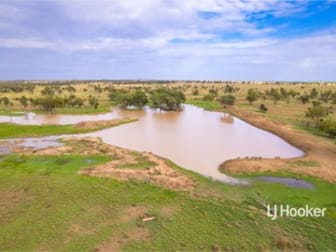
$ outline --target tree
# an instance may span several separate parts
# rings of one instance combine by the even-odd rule
[[[232,95],[223,95],[225,96],[220,96],[218,99],[219,103],[221,103],[223,105],[234,105],[235,101],[235,97]]]
[[[2,99],[1,97],[1,102],[7,107],[10,103],[10,99],[7,97],[3,97]]]
[[[54,89],[51,87],[48,86],[46,87],[43,89],[42,88],[41,94],[45,96],[53,96],[55,93]]]
[[[144,107],[148,102],[147,96],[146,93],[141,90],[134,90],[128,93],[124,92],[119,92],[117,95],[113,95],[111,98],[115,101],[115,104],[120,106],[123,108],[133,107],[140,108]]]
[[[259,109],[260,111],[266,113],[268,110],[266,106],[264,104],[260,104]]]
[[[323,121],[320,126],[320,128],[321,130],[329,135],[329,137],[333,137],[332,138],[336,137],[336,122],[335,120],[331,120],[330,119],[326,120],[323,120]]]
[[[269,93],[269,95],[271,99],[274,103],[274,104],[278,104],[276,103],[281,99],[281,95],[278,90],[279,89],[276,89],[272,88]],[[282,92],[284,92],[283,90]],[[286,96],[287,98],[287,95]]]
[[[248,89],[247,95],[246,97],[247,101],[251,104],[259,98],[259,92],[255,89],[249,88],[251,89]]]
[[[199,90],[197,88],[193,90],[192,93],[194,96],[200,95],[199,94]]]
[[[138,108],[141,108],[145,106],[148,102],[147,96],[146,93],[140,90],[137,90],[131,93],[131,101],[132,105]]]
[[[311,99],[315,99],[318,95],[318,90],[317,92],[316,88],[313,88],[310,93],[310,97]]]
[[[22,105],[25,110],[28,105],[28,100],[25,96],[21,96],[19,100],[20,104]]]
[[[234,91],[234,90],[233,86],[227,84],[224,89],[224,92],[227,93],[233,93]]]
[[[98,108],[99,104],[98,100],[95,96],[89,95],[89,104],[96,110]]]
[[[56,107],[60,107],[64,106],[64,100],[60,97],[51,97],[49,96],[47,97],[44,96],[39,98],[33,103],[40,106],[40,108],[44,110],[45,111],[50,113],[54,111]]]
[[[319,99],[326,103],[332,98],[333,94],[331,90],[328,90],[320,93],[320,97]]]
[[[181,104],[185,101],[185,98],[184,93],[178,90],[173,90],[166,88],[159,88],[155,90],[151,94],[150,98],[151,106],[154,108],[158,108],[161,110],[176,110],[180,109]]]
[[[284,88],[282,87],[281,86],[280,91],[281,98],[286,99],[289,95],[288,91]]]
[[[310,99],[310,96],[306,94],[304,94],[300,96],[299,97],[298,99],[304,104],[308,103]]]
[[[322,118],[328,115],[329,110],[328,109],[328,108],[321,106],[318,105],[318,106],[309,107],[307,111],[305,113],[305,117],[312,119],[315,123],[315,126],[318,126],[320,123]]]

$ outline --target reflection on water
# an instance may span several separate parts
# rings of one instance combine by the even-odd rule
[[[225,113],[223,113],[222,117],[221,115],[221,120],[222,122],[231,124],[234,123],[234,117],[229,114]]]
[[[101,137],[104,142],[122,147],[143,151],[150,151],[161,156],[171,159],[179,165],[215,179],[227,182],[234,182],[233,179],[219,172],[218,167],[223,161],[237,157],[256,156],[269,158],[280,157],[287,158],[301,156],[303,153],[280,138],[272,134],[252,126],[237,118],[232,119],[231,123],[223,123],[223,113],[206,111],[191,105],[184,105],[184,110],[181,112],[160,112],[156,110],[147,109],[143,112],[138,113],[140,120],[136,122],[119,126],[88,134],[86,135]],[[134,116],[138,112],[119,111],[118,115],[130,117],[130,112]]]
[[[180,112],[161,112],[157,110],[146,109],[142,111],[119,111],[98,115],[53,115],[49,117],[44,115],[36,115],[28,120],[18,119],[17,123],[26,124],[56,123],[65,124],[91,120],[103,120],[121,117],[140,117],[139,121],[110,128],[95,132],[81,135],[85,136],[94,136],[101,137],[104,142],[121,147],[142,151],[149,151],[170,159],[181,166],[217,180],[231,183],[239,181],[219,172],[218,167],[223,161],[237,157],[256,156],[268,158],[280,157],[287,158],[301,156],[303,153],[280,138],[272,134],[252,126],[237,118],[232,117],[219,112],[211,112],[189,105],[184,105],[184,110]],[[35,142],[31,138],[27,144],[32,147],[51,144],[56,137],[47,137]]]
[[[74,124],[85,121],[90,121],[107,120],[114,119],[118,118],[115,112],[111,112],[102,114],[88,115],[74,115],[52,114],[37,114],[29,112],[21,116],[0,116],[0,122],[6,122],[20,124],[38,125],[47,124],[59,124],[63,125],[70,124]]]

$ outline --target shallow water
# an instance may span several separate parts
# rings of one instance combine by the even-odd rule
[[[92,136],[101,137],[103,141],[109,144],[140,151],[149,151],[159,155],[170,159],[181,166],[217,180],[229,183],[237,183],[242,181],[225,175],[219,172],[218,168],[221,163],[226,160],[239,157],[254,156],[269,158],[279,157],[286,158],[296,157],[304,155],[302,151],[294,147],[275,135],[255,127],[241,120],[223,113],[206,111],[200,108],[190,105],[184,105],[183,111],[179,112],[162,112],[147,108],[142,111],[124,111],[116,110],[115,112],[106,114],[89,116],[91,120],[103,120],[122,117],[139,117],[139,121],[110,128],[99,131],[81,135],[82,136]],[[85,117],[79,115],[74,115],[72,120],[78,122]],[[69,120],[65,121],[57,121],[61,124],[68,124]],[[26,121],[21,121],[17,123],[26,124]],[[34,140],[30,139],[29,142],[34,144]],[[59,118],[68,118],[61,115]]]
[[[282,177],[266,176],[257,176],[259,177],[255,177],[255,179],[269,182],[278,183],[286,185],[290,187],[300,188],[313,189],[316,187],[311,183],[308,182],[304,180],[299,179]]]
[[[140,116],[140,120],[136,122],[115,127],[88,134],[86,135],[101,137],[106,143],[126,148],[142,151],[149,151],[172,160],[176,163],[181,166],[217,180],[234,183],[236,180],[219,172],[218,168],[221,163],[226,160],[238,157],[257,156],[268,158],[280,157],[284,158],[297,157],[303,155],[302,151],[294,147],[275,135],[259,129],[239,119],[226,115],[223,113],[206,111],[197,107],[185,104],[183,112],[160,112],[156,110],[147,109],[140,112],[131,112],[119,111],[119,116],[124,116],[131,117],[135,115]]]
[[[63,125],[70,124],[74,124],[85,121],[92,121],[105,120],[116,119],[118,115],[114,112],[111,112],[102,114],[84,115],[75,115],[53,114],[37,114],[29,112],[21,116],[16,115],[10,116],[0,116],[0,122],[6,122],[11,123],[32,125],[53,124],[58,124]]]

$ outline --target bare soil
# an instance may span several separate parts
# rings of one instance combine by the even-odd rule
[[[123,123],[132,121],[137,119],[124,118],[122,119],[103,120],[97,121],[85,121],[75,124],[76,127],[80,129],[84,129],[89,131],[94,130],[98,128],[105,128],[120,125],[118,124],[123,124]]]
[[[149,152],[145,152],[139,153],[155,165],[151,167],[143,169],[132,168],[132,165],[136,163],[134,152],[129,150],[109,145],[104,143],[98,138],[91,137],[83,138],[77,138],[74,137],[65,139],[65,145],[63,146],[50,148],[39,150],[34,152],[34,155],[65,155],[69,154],[90,155],[109,155],[115,159],[110,162],[79,171],[79,174],[102,177],[112,177],[123,181],[134,180],[151,183],[171,189],[187,191],[185,190],[192,190],[195,186],[195,182],[190,178],[180,173],[173,168],[169,166],[165,160]],[[128,164],[131,168],[126,168]],[[119,168],[122,164],[123,168]]]
[[[283,159],[279,158],[271,159],[265,159],[257,157],[253,158],[248,158],[229,160],[221,164],[220,170],[228,174],[238,174],[254,172],[276,171],[285,171],[312,176],[316,177],[329,182],[336,183],[336,145],[329,140],[294,129],[285,124],[269,120],[259,114],[235,108],[229,108],[228,112],[253,125],[264,130],[274,133],[284,139],[291,144],[304,151],[305,155],[299,158]]]

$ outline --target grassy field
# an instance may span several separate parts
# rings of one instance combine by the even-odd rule
[[[1,123],[0,132],[0,138],[6,139],[7,138],[30,137],[36,137],[52,135],[71,134],[77,134],[90,132],[100,130],[106,128],[117,126],[119,125],[136,121],[136,119],[129,119],[127,118],[125,119],[105,121],[98,121],[93,124],[95,125],[85,126],[81,126],[81,124],[65,125],[21,125],[9,123]]]
[[[2,200],[0,207],[0,250],[41,250],[72,251],[102,249],[118,249],[135,251],[204,250],[247,250],[252,251],[284,249],[289,250],[332,250],[336,244],[336,203],[334,198],[336,186],[310,177],[304,178],[317,186],[314,190],[304,189],[295,189],[279,184],[260,182],[247,186],[231,186],[209,180],[194,173],[180,168],[169,162],[172,167],[195,180],[197,186],[192,192],[184,192],[166,189],[149,183],[134,181],[121,182],[112,178],[99,178],[76,174],[79,169],[96,165],[115,159],[115,156],[97,155],[36,156],[32,155],[8,155],[0,159],[0,195]],[[303,206],[309,202],[309,206],[328,207],[327,216],[323,218],[280,218],[274,221],[270,220],[258,199],[265,199],[270,203],[284,202],[293,206]],[[156,220],[149,222],[142,222],[143,216],[154,216]],[[143,160],[145,168],[147,161]]]
[[[332,251],[336,246],[336,184],[313,175],[323,169],[325,176],[334,174],[333,165],[334,140],[327,138],[317,129],[308,125],[305,112],[311,104],[303,104],[295,98],[275,102],[260,99],[251,104],[246,101],[247,90],[252,87],[262,91],[282,87],[304,94],[310,92],[313,87],[320,91],[335,90],[336,85],[308,84],[248,84],[236,83],[234,95],[236,99],[234,109],[251,112],[252,116],[276,123],[275,128],[282,126],[298,129],[302,134],[300,138],[310,141],[311,146],[315,145],[316,152],[301,159],[289,160],[240,160],[246,169],[251,161],[256,164],[256,169],[232,174],[253,181],[247,186],[236,186],[219,183],[177,166],[169,160],[165,160],[166,165],[195,183],[195,187],[183,190],[166,187],[152,178],[164,174],[150,169],[157,164],[142,153],[115,149],[109,151],[99,146],[90,147],[84,142],[78,142],[73,152],[54,154],[22,153],[0,156],[0,251],[33,251],[37,250],[68,251],[116,250],[135,251],[169,251],[173,250],[194,251],[307,251]],[[83,114],[109,111],[111,104],[108,99],[109,87],[129,90],[139,87],[149,90],[167,84],[138,84],[80,83],[75,85],[76,95],[87,100],[89,94],[97,95],[100,105],[97,110],[85,104],[82,108],[58,108],[55,113]],[[113,123],[80,128],[76,125],[46,125],[40,126],[0,124],[0,138],[70,134],[94,131],[122,123]],[[184,91],[188,103],[210,110],[225,111],[216,99],[207,100],[202,99],[212,89],[217,89],[217,97],[224,95],[225,84],[203,83],[175,83],[168,86]],[[328,208],[324,218],[279,218],[273,222],[267,215],[263,204],[264,200],[268,204],[288,204],[294,207],[304,207],[307,203],[311,207]],[[254,181],[254,176],[267,175],[303,179],[314,184],[315,189],[293,188],[282,184]],[[37,97],[44,86],[37,86],[34,93],[26,91],[19,93],[10,92],[0,95],[9,97],[13,103],[10,107],[0,104],[0,116],[23,110],[17,99],[21,96]],[[105,174],[113,161],[118,172],[108,177],[101,173],[85,175],[77,173],[105,166]],[[278,171],[257,172],[261,165],[278,165]],[[140,180],[136,177],[125,179],[125,175],[132,171],[145,176]],[[261,102],[268,107],[267,113],[259,112]],[[156,217],[153,221],[143,222],[144,217]],[[43,112],[35,108],[28,106],[27,111]],[[98,93],[94,85],[100,85],[103,91]],[[336,106],[328,101],[327,105],[334,111]],[[328,118],[336,119],[336,113],[329,113]],[[69,91],[63,91],[62,95],[70,95]],[[308,168],[312,173],[303,175]],[[328,155],[326,160],[321,154]],[[124,123],[132,121],[128,119]]]

